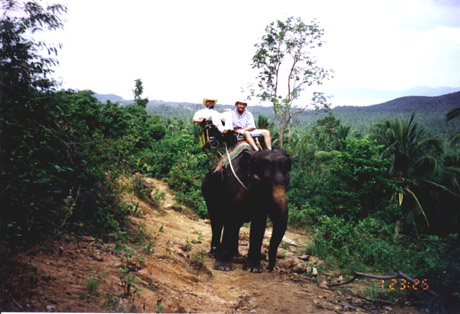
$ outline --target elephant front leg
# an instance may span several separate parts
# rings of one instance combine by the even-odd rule
[[[208,252],[208,256],[213,258],[217,257],[218,253],[221,248],[221,240],[223,224],[220,220],[216,219],[211,219],[212,238],[211,243],[211,248],[209,254]]]
[[[235,246],[238,247],[238,239],[239,227],[236,225],[224,225],[224,231],[221,248],[218,252],[214,265],[214,269],[219,270],[226,271],[230,271],[234,269],[232,263],[232,259],[235,253]]]
[[[246,263],[243,265],[243,269],[248,271],[260,273],[263,272],[263,268],[260,263],[261,257],[261,250],[264,234],[265,232],[267,216],[266,215],[262,215],[252,220],[251,224],[250,235],[250,246]]]

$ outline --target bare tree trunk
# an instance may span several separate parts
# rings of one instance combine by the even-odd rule
[[[283,137],[284,132],[280,127],[278,131],[279,144],[281,149],[283,149],[284,146]]]

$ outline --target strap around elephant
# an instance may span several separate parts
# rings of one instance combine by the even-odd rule
[[[239,178],[236,174],[233,167],[231,158],[230,157],[227,145],[225,145],[226,152],[228,159],[230,167],[234,176],[241,185],[245,190],[249,190],[248,189]]]

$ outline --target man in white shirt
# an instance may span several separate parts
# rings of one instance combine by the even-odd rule
[[[193,122],[200,123],[206,120],[210,120],[217,128],[223,135],[234,128],[233,127],[230,115],[221,114],[214,109],[218,99],[207,99],[203,99],[203,103],[207,108],[199,110],[195,113],[193,118]]]

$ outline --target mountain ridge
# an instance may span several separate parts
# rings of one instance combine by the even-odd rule
[[[361,108],[366,111],[369,109],[382,111],[393,110],[397,109],[399,111],[408,111],[424,109],[443,109],[448,110],[460,105],[460,91],[438,96],[407,96],[401,97],[382,103],[369,106],[339,106],[332,109],[338,111],[354,108],[353,109]]]
[[[336,89],[339,91],[347,91],[351,94],[338,94],[338,96],[355,97],[350,90],[361,91],[360,97],[364,98],[368,97],[373,98],[389,98],[388,95],[392,94],[394,99],[366,106],[348,105],[337,106],[332,109],[344,110],[340,108],[369,108],[386,110],[393,109],[398,106],[402,106],[405,108],[398,108],[398,110],[404,109],[408,110],[413,109],[418,106],[429,106],[429,102],[445,107],[450,108],[454,107],[456,103],[460,105],[460,88],[442,87],[438,88],[424,87],[416,87],[402,91],[385,91],[371,88],[355,89]],[[107,101],[118,102],[125,104],[132,102],[134,100],[125,100],[120,96],[113,94],[101,94],[95,93],[94,95],[99,101],[103,103]],[[187,102],[182,102],[158,100],[150,100],[148,106],[166,105],[171,106],[184,106],[188,107],[197,105],[199,103]],[[386,96],[379,94],[381,92],[386,92]],[[250,107],[263,107],[259,105],[254,105]],[[227,104],[219,104],[222,106],[230,106]]]
[[[424,86],[419,86],[404,90],[386,90],[375,88],[341,88],[333,89],[328,92],[336,98],[356,98],[379,99],[395,99],[408,96],[430,96],[434,97],[452,93],[460,91],[460,87],[441,87],[435,88]]]

